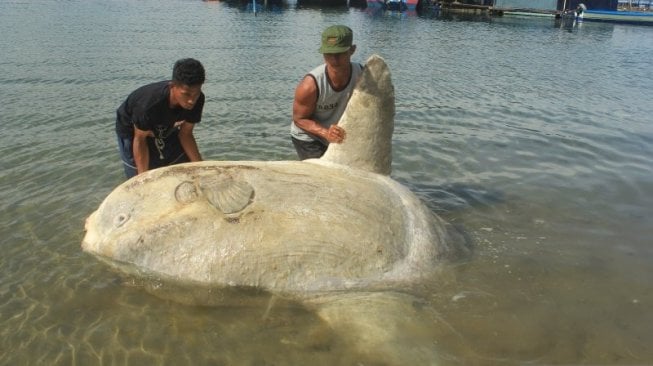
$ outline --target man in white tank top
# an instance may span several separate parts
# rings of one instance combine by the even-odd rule
[[[346,138],[346,131],[337,125],[344,112],[357,80],[362,73],[362,65],[351,62],[351,57],[355,51],[356,47],[353,43],[353,32],[349,27],[341,25],[327,27],[323,32],[321,45],[319,52],[323,54],[324,64],[317,67],[304,77],[296,88],[293,105],[293,121],[291,125],[291,138],[300,159],[319,158],[325,153],[329,143],[340,143]]]

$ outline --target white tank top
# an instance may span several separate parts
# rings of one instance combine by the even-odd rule
[[[313,114],[310,118],[314,120],[324,127],[327,128],[339,121],[344,112],[355,85],[362,72],[363,66],[357,63],[351,63],[351,74],[350,79],[346,87],[339,91],[333,90],[326,72],[326,65],[324,64],[315,68],[309,74],[316,80],[318,91],[318,98],[316,108]],[[325,143],[329,143],[316,136],[309,134],[291,122],[291,136],[299,140],[306,141],[312,141],[318,139]]]

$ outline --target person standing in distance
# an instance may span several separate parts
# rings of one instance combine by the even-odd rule
[[[291,128],[291,139],[300,159],[319,158],[325,153],[329,143],[340,143],[346,138],[346,131],[337,125],[344,112],[355,85],[362,72],[363,68],[361,64],[351,62],[351,57],[357,48],[353,43],[353,32],[349,27],[342,25],[334,25],[325,29],[322,34],[319,52],[323,54],[324,64],[317,67],[304,76],[296,88],[294,97]]]
[[[126,177],[130,178],[151,169],[186,162],[202,161],[193,132],[194,125],[200,122],[204,104],[205,97],[201,89],[205,79],[205,70],[200,62],[191,58],[179,59],[174,65],[172,80],[152,83],[141,87],[132,92],[117,110],[116,129],[119,149]]]

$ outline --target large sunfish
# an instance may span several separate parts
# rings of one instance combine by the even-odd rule
[[[369,58],[339,124],[348,132],[343,144],[331,144],[323,158],[303,161],[210,161],[182,164],[148,171],[125,182],[111,192],[86,222],[83,250],[118,266],[177,281],[212,286],[254,287],[274,293],[290,294],[301,297],[320,291],[390,288],[429,274],[436,268],[439,261],[453,252],[444,223],[407,188],[390,177],[392,136],[394,125],[394,90],[389,69],[382,58],[376,55]]]

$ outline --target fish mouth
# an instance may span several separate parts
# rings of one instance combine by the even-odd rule
[[[90,216],[86,218],[84,226],[85,235],[83,239],[81,244],[81,248],[85,251],[90,251],[90,249],[94,245],[91,243],[97,243],[98,237],[94,230],[91,230],[97,211],[94,211]]]

